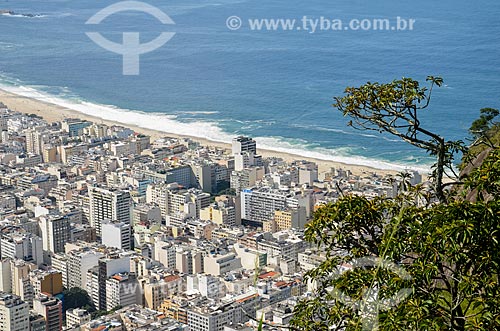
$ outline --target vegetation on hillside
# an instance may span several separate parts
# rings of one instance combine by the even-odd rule
[[[482,108],[480,111],[480,117],[472,123],[469,132],[473,139],[474,140],[469,149],[469,157],[475,157],[483,151],[489,148],[493,148],[500,145],[500,124],[495,120],[500,113],[499,110],[492,108]]]

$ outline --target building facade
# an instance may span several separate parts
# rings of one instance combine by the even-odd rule
[[[92,227],[96,228],[96,235],[100,238],[102,234],[102,223],[105,221],[117,221],[129,224],[131,223],[131,198],[129,192],[112,189],[104,189],[96,187],[89,188],[90,206],[90,223]]]

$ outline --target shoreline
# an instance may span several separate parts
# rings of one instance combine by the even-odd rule
[[[204,146],[214,146],[227,149],[231,149],[231,143],[215,141],[209,139],[153,129],[141,127],[141,126],[113,120],[105,119],[63,106],[7,91],[0,87],[0,101],[12,110],[27,114],[35,114],[41,117],[48,122],[57,122],[67,118],[78,118],[98,123],[102,123],[108,125],[117,125],[127,127],[135,131],[151,136],[152,140],[168,136],[178,138],[188,138],[199,143]],[[405,168],[404,166],[395,165],[395,167],[401,167],[401,170],[389,169],[380,169],[376,167],[352,164],[331,160],[327,160],[263,148],[259,148],[259,142],[257,138],[258,153],[264,157],[276,157],[281,158],[289,162],[296,160],[307,160],[316,162],[320,173],[329,171],[333,167],[351,171],[354,175],[361,175],[364,173],[375,173],[382,175],[396,174]]]

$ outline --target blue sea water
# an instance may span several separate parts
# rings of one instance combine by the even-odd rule
[[[99,26],[84,25],[97,11],[117,1],[101,0],[72,1],[64,0],[13,0],[0,2],[0,8],[23,14],[35,14],[40,16],[0,15],[0,85],[15,92],[65,104],[91,114],[166,131],[198,136],[226,142],[233,136],[243,134],[255,137],[261,147],[336,160],[387,167],[391,164],[419,167],[426,167],[432,161],[423,152],[389,136],[353,130],[345,126],[348,120],[332,107],[332,97],[342,95],[345,86],[356,86],[369,81],[387,82],[405,76],[424,81],[427,75],[442,75],[446,85],[435,91],[431,106],[421,114],[423,125],[449,139],[465,139],[467,129],[482,107],[500,107],[500,0],[467,1],[463,0],[422,1],[398,0],[310,0],[306,1],[286,0],[196,0],[146,1],[169,15],[177,24],[165,27],[154,18],[142,13],[126,12],[109,17]],[[318,31],[314,34],[303,31],[251,31],[245,24],[238,32],[226,28],[226,18],[236,14],[244,20],[258,18],[287,18],[299,20],[303,17],[341,19],[346,22],[352,19],[388,18],[394,21],[397,16],[416,19],[414,31]],[[166,28],[177,35],[163,47],[141,57],[141,75],[123,77],[121,56],[107,51],[94,44],[84,33],[97,30],[107,38],[119,42],[124,31],[141,31],[141,41],[153,40]]]

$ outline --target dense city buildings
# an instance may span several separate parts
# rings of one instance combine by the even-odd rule
[[[100,124],[74,118],[51,124],[36,116],[28,116],[0,106],[0,331],[43,330],[121,330],[214,331],[251,330],[261,316],[270,324],[283,327],[289,323],[295,304],[314,285],[304,282],[304,273],[326,260],[325,253],[319,248],[309,246],[304,240],[304,230],[318,206],[336,201],[342,193],[362,194],[368,197],[394,196],[400,188],[397,180],[368,172],[355,175],[341,168],[321,169],[312,160],[289,160],[263,157],[257,153],[257,142],[249,137],[234,137],[231,149],[203,145],[186,138],[158,137],[154,139],[124,127]],[[415,172],[411,179],[415,184],[423,179]],[[67,299],[78,294],[81,300]],[[65,303],[71,303],[69,309],[62,309]]]

